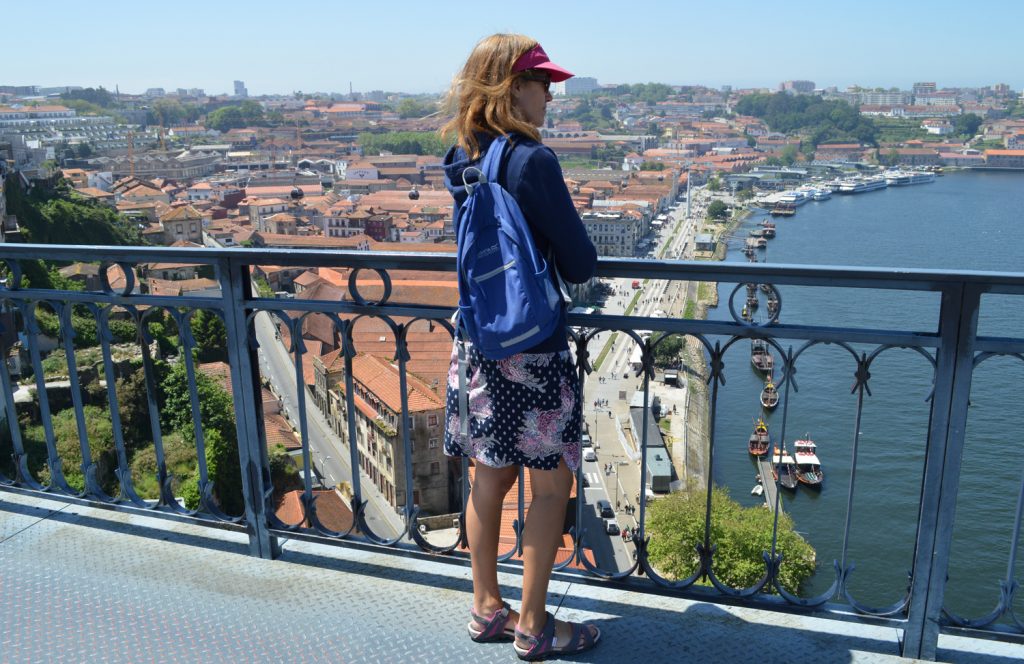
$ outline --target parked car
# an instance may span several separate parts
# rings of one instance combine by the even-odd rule
[[[603,518],[614,518],[614,512],[612,509],[609,500],[601,499],[596,502],[596,508],[600,517]]]
[[[580,477],[580,483],[583,488],[587,488],[590,486],[590,482],[586,474],[581,474]]]
[[[609,535],[615,536],[620,534],[620,530],[618,525],[614,519],[607,519],[606,522],[606,533]]]
[[[583,448],[588,448],[592,446],[592,440],[589,434],[584,433],[581,437],[581,444]]]
[[[596,462],[597,460],[597,455],[593,449],[586,449],[583,454],[583,461]]]

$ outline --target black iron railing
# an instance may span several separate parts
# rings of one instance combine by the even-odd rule
[[[698,597],[833,614],[874,616],[902,628],[905,656],[934,658],[939,630],[976,630],[1019,638],[1024,628],[1014,613],[1017,586],[1016,555],[1024,506],[1024,483],[991,488],[1015,509],[1005,551],[994,552],[1008,562],[993,609],[984,616],[962,617],[945,606],[972,382],[976,366],[996,355],[1024,361],[1024,337],[978,335],[983,294],[1018,296],[1024,293],[1024,275],[640,260],[601,260],[597,275],[603,280],[643,280],[645,297],[678,307],[697,296],[691,284],[720,284],[730,313],[721,320],[698,320],[660,311],[655,315],[571,314],[572,344],[581,378],[588,422],[608,400],[594,399],[599,384],[635,385],[643,415],[625,421],[636,462],[600,465],[620,504],[608,507],[634,525],[624,543],[608,538],[583,488],[575,504],[572,553],[559,559],[559,567],[582,575]],[[0,362],[9,462],[0,463],[0,488],[246,531],[253,556],[274,557],[280,535],[464,557],[461,509],[468,495],[468,465],[440,461],[436,442],[444,425],[444,412],[408,401],[429,385],[442,405],[445,391],[408,371],[418,333],[451,337],[451,307],[419,297],[393,297],[396,276],[408,271],[452,273],[454,256],[394,253],[0,245],[5,277],[1,294],[5,362]],[[716,460],[736,443],[719,439],[723,419],[750,415],[719,412],[727,358],[746,358],[747,340],[764,339],[773,358],[783,442],[802,357],[822,344],[843,349],[857,400],[848,475],[833,479],[831,489],[847,495],[835,560],[817,561],[817,575],[833,579],[823,591],[808,596],[782,582],[779,542],[780,487],[761,473],[775,519],[758,582],[739,588],[723,580],[713,533],[712,487],[718,478]],[[883,589],[894,601],[882,608],[867,607],[851,588],[853,519],[862,503],[886,499],[856,493],[862,418],[879,358],[896,348],[922,356],[933,388],[924,402],[928,427],[910,481],[920,484],[906,586]],[[689,383],[682,422],[707,422],[691,431],[687,446],[700,449],[700,463],[679,475],[687,460],[674,467],[675,488],[704,495],[703,532],[677,554],[690,562],[687,573],[666,574],[651,548],[648,496],[662,493],[653,483],[656,434],[648,417],[663,346],[684,335],[694,361],[676,366]],[[800,297],[806,288],[930,294],[939,301],[936,319],[863,327],[831,325],[827,310],[811,324],[787,322],[783,301]],[[261,397],[264,384],[274,386],[297,430],[296,453],[302,520],[287,523],[275,512],[279,501]],[[254,296],[254,270],[264,265],[347,269],[350,278],[340,300]],[[352,365],[361,358],[357,329],[368,318],[384,322],[379,343],[390,344],[399,402],[380,403]],[[218,284],[201,295],[139,294],[136,274],[141,263],[194,264]],[[233,410],[231,425],[213,425],[197,361],[220,333]],[[99,263],[102,288],[92,292],[37,288],[38,260]],[[316,489],[328,479],[348,482],[352,520],[341,527],[318,512]],[[314,369],[327,383],[308,385],[309,330],[314,320],[333,337],[316,343],[337,346],[331,366]],[[141,379],[142,413],[122,403],[130,369]],[[237,452],[238,508],[231,512],[223,472]],[[185,446],[195,463],[189,488],[175,474]],[[760,318],[740,309],[747,296],[775,301]],[[415,501],[428,480],[438,506],[426,512]],[[188,395],[167,393],[171,372],[181,373]],[[619,467],[635,473],[635,497],[621,483]],[[525,515],[522,482],[513,531],[517,537]],[[454,527],[443,539],[432,532],[447,516]],[[192,417],[186,425],[167,419],[174,407]],[[96,412],[109,420],[109,433],[95,433]],[[21,378],[10,373],[18,356],[25,360]],[[626,360],[624,379],[607,367]],[[235,431],[226,456],[223,431]],[[520,544],[515,541],[502,556],[514,558]],[[95,354],[81,367],[85,345]],[[877,547],[885,547],[885,533],[875,533]],[[584,463],[577,479],[594,474]],[[135,460],[151,453],[149,466]],[[615,296],[629,302],[633,291]]]

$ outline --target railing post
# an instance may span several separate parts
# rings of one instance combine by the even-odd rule
[[[251,555],[272,560],[280,554],[278,539],[269,533],[266,512],[266,493],[269,482],[269,464],[263,432],[259,383],[257,350],[249,345],[246,303],[253,297],[248,265],[228,259],[217,263],[223,302],[230,369],[232,380],[239,461],[241,466],[245,516]]]
[[[938,350],[927,446],[911,581],[908,617],[901,656],[935,660],[950,555],[971,385],[981,288],[963,285],[942,291],[939,331],[942,342]]]

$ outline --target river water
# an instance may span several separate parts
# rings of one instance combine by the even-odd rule
[[[1024,243],[1020,242],[1024,207],[1024,173],[953,173],[928,184],[893,188],[804,204],[794,217],[776,219],[778,233],[761,256],[771,263],[1013,271],[1024,270]],[[928,421],[931,364],[914,351],[894,349],[883,353],[871,368],[871,396],[865,396],[853,495],[846,566],[855,566],[848,585],[857,602],[877,607],[897,602],[906,590],[913,549]],[[999,599],[999,583],[1006,575],[1015,513],[1024,465],[1024,446],[1014,433],[1024,416],[1020,391],[1024,383],[1024,361],[997,357],[984,362],[975,371],[945,608],[971,618],[990,612]],[[793,441],[808,433],[817,443],[826,478],[820,493],[800,487],[795,494],[782,493],[784,509],[817,552],[819,570],[801,594],[808,597],[826,591],[834,580],[833,561],[841,560],[851,476],[857,396],[853,393],[855,362],[848,352],[836,346],[817,346],[807,350],[797,362],[796,391],[791,386],[783,436],[783,405],[767,417],[774,441],[784,440],[791,450]],[[936,331],[939,307],[938,294],[782,286],[782,320],[790,323]],[[720,388],[715,455],[715,480],[744,505],[763,504],[763,499],[750,495],[757,471],[745,447],[759,409],[758,397],[763,381],[749,366],[749,342],[738,342],[726,354],[726,384]],[[1020,336],[1024,317],[1020,297],[985,296],[979,323],[979,334]],[[708,311],[711,319],[730,319],[726,304],[734,284],[720,284],[720,307]],[[731,243],[727,261],[744,261],[739,238]],[[760,220],[751,217],[737,231],[741,237]],[[1024,614],[1024,603],[1019,594],[1014,608]],[[745,290],[736,295],[737,309],[743,305]]]

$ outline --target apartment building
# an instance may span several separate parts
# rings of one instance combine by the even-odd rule
[[[356,421],[356,442],[360,467],[395,510],[404,507],[410,489],[412,501],[428,514],[447,514],[453,507],[447,460],[443,452],[445,403],[425,381],[407,372],[406,392],[413,484],[411,489],[406,483],[406,461],[399,368],[389,360],[361,353],[352,359],[353,399]],[[344,360],[341,349],[314,360],[314,397],[337,435],[344,439],[348,437],[348,404],[345,393]]]

